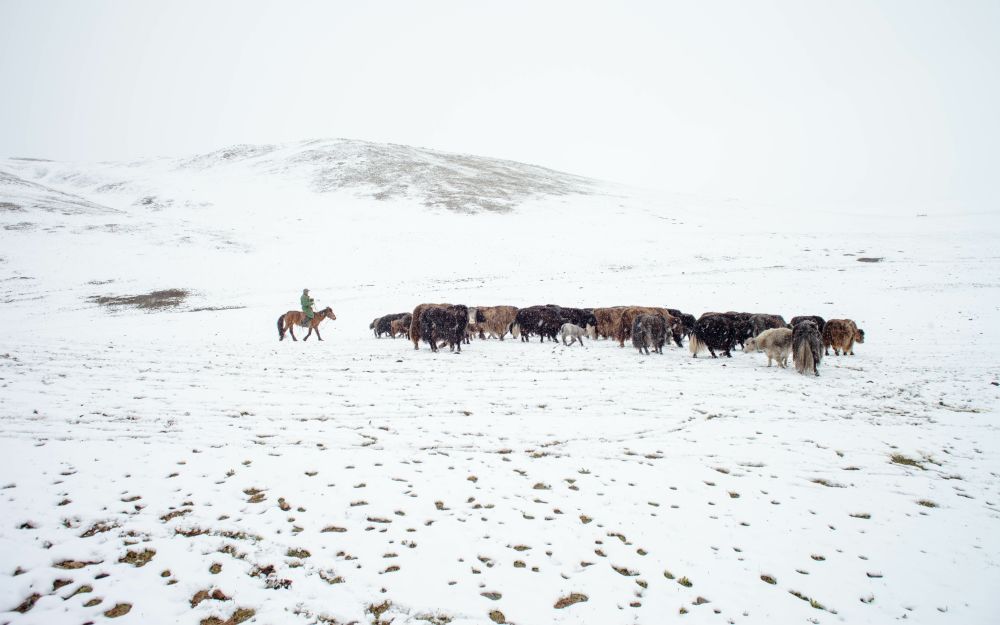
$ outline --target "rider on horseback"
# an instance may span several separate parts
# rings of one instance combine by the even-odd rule
[[[309,289],[304,289],[300,298],[301,309],[305,316],[305,320],[302,324],[304,328],[309,325],[315,314],[312,308],[314,301],[309,295]]]

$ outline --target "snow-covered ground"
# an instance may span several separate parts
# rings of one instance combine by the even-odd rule
[[[60,625],[114,619],[123,623],[580,623],[994,623],[1000,620],[1000,386],[1000,271],[997,215],[836,215],[803,209],[786,217],[762,207],[629,190],[521,164],[357,142],[325,142],[228,149],[200,157],[119,164],[0,160],[0,623]],[[458,356],[371,335],[370,319],[427,301],[470,304],[659,305],[690,311],[733,310],[854,318],[867,333],[855,356],[826,357],[819,378],[770,367],[761,353],[692,359],[685,348],[644,357],[607,340],[570,348],[547,342],[475,341]],[[303,286],[338,315],[321,327],[325,342],[278,342],[275,319],[296,304]],[[180,306],[151,310],[97,305],[92,297],[133,295],[173,288],[191,291]]]

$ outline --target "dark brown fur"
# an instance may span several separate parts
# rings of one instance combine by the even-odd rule
[[[468,307],[461,305],[452,305],[448,306],[427,308],[423,311],[421,321],[421,332],[423,340],[427,341],[432,351],[438,351],[438,342],[446,342],[452,351],[461,352],[461,346],[466,337],[469,315]]]
[[[430,308],[438,308],[450,306],[450,304],[428,304],[424,303],[415,307],[411,315],[411,322],[409,332],[409,339],[413,342],[415,350],[419,348],[419,342],[421,339],[421,318],[424,311]]]

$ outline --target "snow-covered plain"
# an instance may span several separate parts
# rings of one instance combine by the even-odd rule
[[[320,141],[280,146],[244,146],[187,159],[88,164],[9,159],[0,165],[0,624],[137,623],[595,623],[995,623],[1000,621],[1000,368],[998,215],[828,214],[805,207],[789,216],[758,206],[636,191],[520,164],[360,142]],[[767,366],[762,353],[715,360],[674,347],[644,358],[607,340],[570,348],[547,342],[475,341],[458,356],[371,335],[371,318],[440,300],[466,304],[661,305],[693,312],[731,310],[854,318],[867,333],[855,356],[826,357],[819,378]],[[278,342],[274,320],[296,303],[303,286],[338,315],[321,326],[325,342]],[[97,305],[91,297],[140,294],[170,287],[192,292],[179,306],[151,311]]]

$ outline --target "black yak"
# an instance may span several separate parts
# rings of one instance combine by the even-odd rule
[[[793,360],[797,371],[803,374],[810,371],[819,377],[818,367],[823,355],[823,348],[821,335],[816,324],[810,321],[803,321],[793,327],[792,344]]]
[[[737,322],[728,314],[718,313],[706,313],[699,318],[695,324],[694,331],[689,341],[689,348],[694,358],[698,353],[707,349],[714,358],[718,358],[714,350],[721,350],[726,357],[732,357],[730,352],[736,342],[735,333],[735,326]]]
[[[631,336],[633,346],[641,353],[649,354],[649,348],[652,347],[654,352],[662,354],[663,347],[666,342],[669,328],[667,320],[662,314],[641,314],[632,321]]]
[[[432,351],[437,352],[439,342],[446,342],[452,351],[461,352],[461,345],[465,335],[470,316],[468,307],[461,305],[452,305],[448,306],[436,306],[427,308],[422,311],[420,323],[420,335],[430,346]]]

